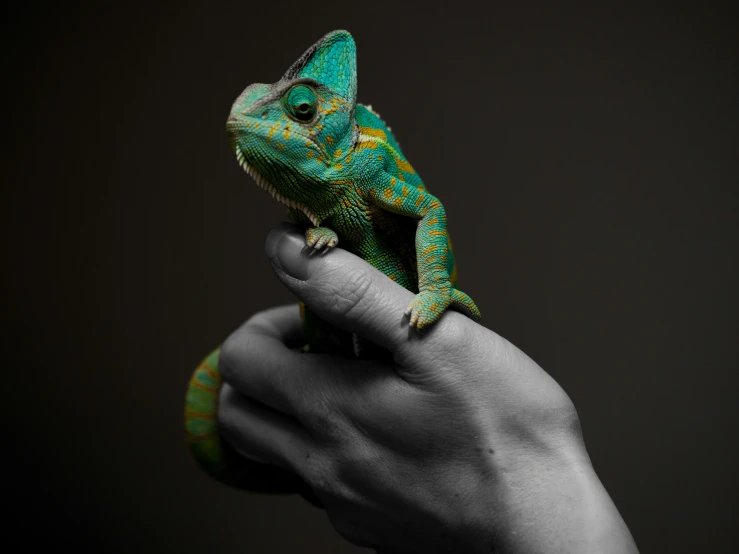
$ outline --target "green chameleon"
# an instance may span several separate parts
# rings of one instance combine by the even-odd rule
[[[456,289],[456,266],[446,226],[447,217],[440,201],[430,194],[404,155],[390,129],[370,107],[356,103],[357,83],[355,42],[347,31],[332,31],[308,49],[276,84],[252,84],[233,103],[226,127],[238,163],[257,184],[286,206],[291,222],[304,226],[308,256],[340,244],[416,295],[405,311],[410,327],[422,328],[436,321],[450,305],[478,320],[481,313],[468,295]],[[229,486],[253,489],[255,480],[239,478],[246,472],[255,472],[255,464],[238,455],[219,437],[216,422],[218,394],[221,382],[218,370],[219,350],[214,351],[197,367],[187,390],[185,422],[187,439],[193,457],[206,472]],[[307,343],[305,351],[359,354],[366,349],[361,340],[333,327],[301,306]]]

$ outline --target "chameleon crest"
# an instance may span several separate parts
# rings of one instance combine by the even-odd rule
[[[226,128],[239,165],[261,186],[287,207],[290,220],[305,227],[307,255],[327,251],[340,244],[416,295],[401,317],[408,317],[410,327],[422,328],[434,322],[451,306],[476,319],[481,316],[473,301],[456,287],[456,267],[442,203],[428,191],[403,153],[391,130],[370,107],[357,104],[356,46],[348,31],[333,31],[309,48],[275,84],[252,84],[233,103]],[[219,436],[216,422],[220,375],[218,369],[219,353],[217,349],[203,361],[192,376],[186,399],[185,427],[192,455],[205,471],[225,484],[240,488],[276,492],[286,485],[270,483],[267,468],[237,455]],[[303,318],[307,344],[305,350],[342,353],[363,351],[361,339],[334,328],[303,308]]]
[[[357,133],[354,115],[356,95],[356,60],[354,43],[349,33],[337,32],[329,35],[310,49],[290,67],[281,80],[274,84],[252,84],[235,100],[227,124],[227,130],[238,161],[259,185],[271,192],[277,200],[298,211],[317,227],[336,211],[336,196],[331,186],[352,176],[346,160]]]

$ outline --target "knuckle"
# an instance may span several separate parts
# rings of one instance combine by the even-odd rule
[[[318,398],[308,406],[303,406],[303,412],[302,416],[304,423],[320,437],[333,443],[341,440],[346,428],[346,424],[340,412],[334,408],[330,399],[324,398]]]
[[[364,441],[358,440],[351,440],[344,444],[342,448],[337,452],[337,460],[336,473],[341,483],[351,484],[355,484],[359,486],[368,479],[368,473],[375,473],[382,465],[384,460],[379,454]]]
[[[340,459],[331,459],[313,479],[311,485],[326,507],[330,522],[336,531],[345,539],[359,546],[372,546],[372,537],[367,536],[367,522],[358,518],[367,501],[359,488],[354,486],[343,478],[343,474],[347,472],[343,467]],[[355,468],[354,473],[361,475],[360,471]],[[362,481],[356,477],[354,481]]]
[[[239,360],[242,356],[242,350],[241,345],[235,331],[222,343],[220,353],[218,365],[218,369],[222,379],[227,382],[231,380],[235,373],[235,369],[238,365]]]
[[[414,357],[432,365],[435,369],[435,374],[440,382],[448,386],[457,386],[469,378],[469,367],[474,364],[476,333],[472,332],[466,318],[460,314],[451,312],[445,314],[436,322],[428,328],[428,341],[417,341],[409,342],[407,351],[402,352],[405,357]]]
[[[582,440],[582,431],[580,418],[574,404],[564,391],[559,386],[556,389],[549,392],[547,401],[544,407],[540,399],[535,410],[529,410],[539,426],[550,430],[550,435],[558,435],[564,438]]]
[[[267,327],[268,322],[262,314],[256,314],[247,320],[243,325],[228,336],[221,346],[219,360],[219,372],[223,380],[232,383],[237,376],[243,382],[244,376],[239,369],[247,367],[252,360],[258,356],[259,349],[258,338],[254,332],[255,328]]]
[[[347,471],[343,464],[344,462],[343,458],[336,455],[336,450],[329,452],[313,464],[304,477],[312,489],[321,497],[334,504],[338,502],[344,503],[352,501],[356,499],[356,493],[345,478]]]
[[[450,311],[443,316],[437,324],[437,332],[439,341],[444,349],[463,349],[467,346],[472,338],[469,327],[468,322],[464,316]]]
[[[232,437],[238,428],[236,422],[234,404],[234,392],[232,388],[228,386],[224,386],[221,390],[219,398],[219,402],[217,414],[218,428],[224,435]]]
[[[331,458],[327,455],[325,449],[306,454],[306,460],[299,472],[301,476],[312,490],[321,498],[332,497],[336,480],[335,465]]]

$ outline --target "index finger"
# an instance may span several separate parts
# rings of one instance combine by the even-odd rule
[[[273,409],[301,420],[305,414],[311,412],[311,405],[315,400],[311,391],[326,385],[326,377],[336,369],[336,362],[332,357],[318,354],[307,355],[291,348],[291,344],[299,345],[303,335],[302,324],[297,305],[274,308],[256,314],[230,335],[221,346],[219,369],[222,379],[240,393]],[[343,366],[347,365],[350,361],[342,360]]]
[[[303,338],[302,324],[297,305],[277,307],[261,312],[250,318],[227,338],[222,345],[219,361],[219,371],[223,380],[239,392],[283,413],[295,416],[299,408],[294,404],[299,395],[290,394],[282,380],[294,382],[300,375],[288,380],[281,378],[286,372],[294,373],[294,369],[302,367],[306,361],[311,362],[290,347],[290,343],[298,344]]]

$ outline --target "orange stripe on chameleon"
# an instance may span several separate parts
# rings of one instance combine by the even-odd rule
[[[202,362],[198,367],[196,371],[201,369],[205,371],[208,375],[210,377],[215,380],[219,380],[220,376],[216,369],[214,368],[206,362]]]
[[[415,174],[415,172],[411,165],[406,161],[399,158],[395,159],[397,165],[399,169],[407,173],[414,174]]]
[[[214,421],[216,419],[215,414],[209,414],[195,411],[191,410],[186,410],[186,417],[210,421]]]
[[[275,122],[270,128],[268,134],[268,138],[271,142],[272,137],[279,128],[279,122]]]
[[[371,149],[376,150],[378,147],[376,142],[372,141],[359,141],[356,146],[356,150],[367,149]]]
[[[204,384],[194,378],[189,383],[190,388],[202,390],[208,392],[215,392],[219,390],[219,385],[212,386]]]
[[[325,115],[329,115],[338,111],[339,106],[339,102],[338,99],[332,99],[329,104],[330,104],[330,108],[324,108],[321,112]]]
[[[366,135],[375,137],[379,138],[383,140],[387,140],[387,136],[383,130],[369,127],[364,127],[360,126],[359,128],[361,133]]]
[[[211,440],[215,437],[212,433],[192,434],[192,433],[187,436],[187,442],[191,443],[197,443],[202,441]]]

